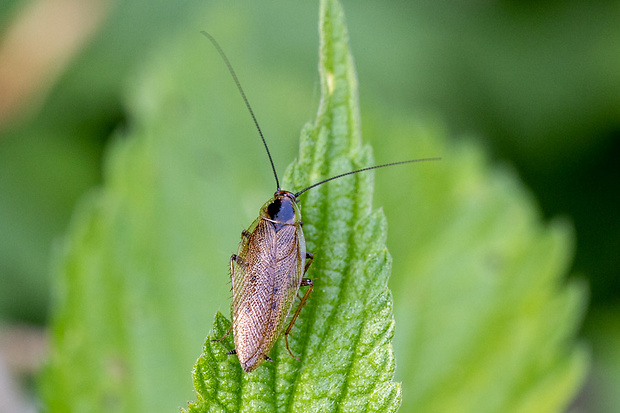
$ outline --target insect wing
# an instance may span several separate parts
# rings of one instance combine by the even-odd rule
[[[232,305],[233,330],[237,355],[244,371],[252,371],[262,362],[269,353],[283,329],[286,318],[291,309],[301,281],[305,252],[305,244],[300,224],[284,225],[275,224],[261,216],[252,225],[242,240],[237,257],[232,266],[233,306]]]

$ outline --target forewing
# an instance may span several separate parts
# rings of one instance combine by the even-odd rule
[[[305,244],[300,249],[300,239],[297,225],[284,225],[276,232],[274,223],[261,219],[247,238],[241,244],[236,262],[233,263],[232,273],[233,293],[233,324],[237,354],[242,365],[260,363],[269,352],[282,330],[287,316],[290,311],[300,284],[303,268],[302,254],[305,258]]]
[[[274,297],[277,297],[277,303],[273,311],[273,317],[277,319],[276,334],[280,334],[287,317],[294,303],[300,284],[303,273],[303,267],[305,255],[305,244],[300,243],[301,228],[297,225],[287,225],[277,233],[277,240],[276,269],[275,273],[276,277],[276,284],[279,289],[277,294],[274,293]]]

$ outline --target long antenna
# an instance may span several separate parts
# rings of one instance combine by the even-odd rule
[[[210,34],[205,31],[201,31],[202,34],[210,40],[224,61],[249,111],[261,138],[267,153],[273,172],[276,182],[278,192],[280,189],[279,181],[273,160],[261,129],[252,109],[235,72],[231,64],[226,55],[218,43]]]
[[[417,162],[436,161],[442,160],[437,156],[436,158],[428,158],[418,159],[396,162],[374,166],[352,171],[335,176],[316,183],[294,194],[295,198],[307,191],[315,187],[328,182],[345,176],[355,174],[357,173],[375,169],[391,166],[404,164]]]

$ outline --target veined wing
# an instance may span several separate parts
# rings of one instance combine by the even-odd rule
[[[259,218],[249,236],[244,239],[240,247],[237,261],[233,263],[233,325],[237,354],[244,369],[261,362],[268,354],[280,334],[287,316],[291,308],[300,283],[303,270],[303,261],[300,257],[305,257],[305,244],[303,244],[303,255],[300,255],[300,240],[297,225],[279,225],[264,219]]]

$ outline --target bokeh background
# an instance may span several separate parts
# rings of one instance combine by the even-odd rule
[[[572,273],[589,281],[590,300],[581,335],[592,349],[592,372],[571,409],[586,412],[620,412],[620,286],[620,221],[614,212],[620,210],[620,24],[620,2],[614,1],[387,1],[344,1],[344,5],[359,79],[363,137],[374,145],[377,162],[392,161],[398,142],[382,142],[381,130],[395,114],[441,124],[453,139],[473,139],[485,146],[492,160],[512,166],[536,198],[545,217],[567,216],[573,223],[577,241]],[[0,364],[6,402],[25,409],[34,409],[33,378],[45,355],[45,328],[50,312],[50,262],[54,246],[67,228],[76,201],[100,182],[102,158],[113,133],[132,123],[124,103],[127,90],[141,65],[169,38],[182,31],[207,29],[219,39],[236,67],[281,169],[296,155],[299,127],[314,117],[319,98],[317,69],[317,3],[304,1],[282,2],[200,1],[4,0],[0,5]],[[272,190],[272,180],[260,146],[246,144],[254,135],[250,127],[243,139],[228,138],[216,145],[231,156],[209,158],[223,182],[247,181],[234,172],[251,167],[258,171],[238,192],[249,217]],[[377,174],[377,205],[385,205],[388,217],[399,189],[393,175]],[[216,294],[205,306],[206,315],[228,307],[227,294]],[[199,38],[196,54],[205,54],[205,71],[210,70],[208,44]],[[238,232],[223,235],[221,245],[236,246]],[[224,275],[229,249],[216,250]],[[402,242],[407,236],[395,230],[388,243]],[[246,119],[244,106],[227,116]],[[243,229],[249,219],[241,214],[235,228]],[[228,83],[226,71],[220,66],[215,76]],[[204,25],[196,27],[197,13],[204,16]]]

